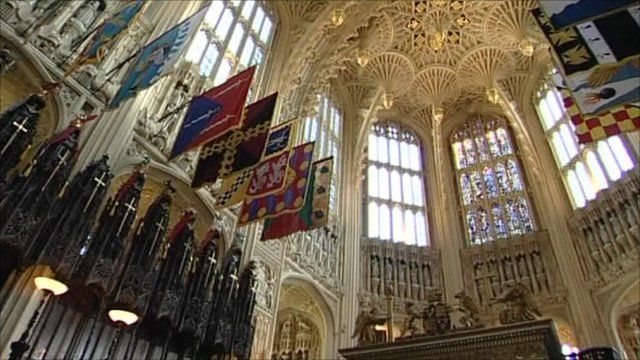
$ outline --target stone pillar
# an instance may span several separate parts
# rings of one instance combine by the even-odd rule
[[[444,136],[444,130],[441,122],[434,119],[433,124],[431,143],[432,154],[426,154],[428,159],[433,159],[433,165],[426,167],[435,170],[432,175],[428,175],[428,180],[431,185],[426,193],[433,193],[430,214],[430,227],[432,238],[431,246],[438,248],[441,252],[441,261],[443,280],[442,288],[446,301],[452,302],[456,293],[464,288],[461,259],[459,254],[465,238],[460,226],[461,216],[457,210],[458,206],[457,192],[455,188],[456,181],[453,172],[451,158],[447,154],[448,141],[443,140]]]
[[[342,175],[340,192],[341,212],[341,222],[345,225],[343,240],[344,251],[342,253],[344,294],[341,301],[341,310],[339,327],[340,331],[338,348],[344,348],[356,345],[355,340],[350,338],[354,331],[355,321],[358,311],[358,292],[360,288],[360,243],[362,228],[362,198],[361,163],[362,149],[356,148],[356,141],[344,141],[342,144],[343,168],[337,173]],[[358,139],[359,125],[366,123],[363,118],[354,112],[345,111],[343,122],[343,139]]]

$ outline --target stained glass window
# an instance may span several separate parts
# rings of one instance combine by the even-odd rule
[[[454,131],[451,144],[454,162],[457,173],[460,201],[464,214],[464,220],[469,244],[479,244],[535,231],[534,223],[524,180],[509,129],[505,121],[499,118],[488,119],[474,118]]]
[[[254,77],[253,86],[248,101],[253,101],[262,71],[262,64],[264,60],[264,55],[270,43],[272,36],[273,20],[262,1],[226,2],[215,0],[212,1],[199,31],[195,36],[186,53],[185,59],[194,63],[198,64],[200,73],[214,79],[214,85],[218,85],[234,74],[252,65],[258,65],[258,70]]]
[[[574,132],[574,128],[564,108],[561,92],[553,85],[560,82],[558,73],[554,70],[550,74],[550,79],[536,94],[535,103],[542,127],[547,136],[549,144],[556,159],[557,165],[563,176],[566,188],[574,207],[579,208],[585,206],[587,202],[595,199],[599,191],[607,188],[613,183],[624,177],[625,174],[636,167],[637,163],[632,157],[630,144],[628,140],[634,135],[630,134],[617,135],[588,144],[579,144]]]
[[[429,245],[427,221],[424,205],[424,178],[422,170],[422,157],[420,153],[421,144],[416,135],[410,130],[394,122],[380,122],[373,125],[372,130],[369,135],[367,151],[368,155],[366,203],[367,204],[368,228],[367,234],[369,238],[402,242],[412,245],[425,246]]]
[[[325,95],[320,95],[317,99],[317,115],[308,117],[305,120],[303,135],[304,141],[315,141],[314,158],[316,160],[332,156],[334,160],[333,167],[333,174],[331,180],[330,205],[330,221],[336,220],[337,210],[340,158],[339,154],[342,117],[342,113],[332,101]],[[378,190],[378,186],[373,186],[378,183],[377,173],[375,167],[369,167],[368,169],[370,188]]]

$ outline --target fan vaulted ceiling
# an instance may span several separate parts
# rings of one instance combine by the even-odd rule
[[[486,101],[486,90],[500,83],[502,88],[515,98],[523,95],[523,90],[537,56],[541,56],[541,37],[529,12],[536,5],[534,0],[483,1],[475,0],[431,0],[427,1],[297,1],[277,2],[275,6],[282,22],[292,34],[288,41],[291,45],[282,80],[290,102],[295,102],[308,107],[316,93],[322,91],[331,80],[345,88],[347,105],[357,109],[368,109],[377,98],[380,105],[393,108],[406,114],[427,113],[436,107],[459,108],[461,103]]]

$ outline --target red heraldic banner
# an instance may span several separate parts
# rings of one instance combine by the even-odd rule
[[[292,151],[289,158],[289,164],[286,175],[285,184],[282,190],[277,193],[244,201],[238,221],[238,225],[244,225],[257,220],[279,216],[283,214],[297,211],[304,205],[314,146],[313,142],[296,146]]]
[[[314,162],[309,181],[309,193],[306,197],[305,204],[298,212],[285,214],[275,218],[265,220],[262,236],[262,240],[276,239],[302,231],[307,231],[323,227],[327,225],[328,220],[330,197],[331,178],[333,170],[333,158],[328,158]]]
[[[565,108],[575,128],[575,133],[580,144],[588,143],[622,133],[640,129],[640,108],[630,105],[622,105],[605,112],[597,116],[584,116],[576,105],[571,93],[565,89],[561,90]]]
[[[280,154],[264,160],[256,166],[248,190],[247,188],[246,197],[255,197],[267,195],[278,191],[283,187],[289,158],[289,151],[286,151]]]
[[[228,132],[239,127],[242,119],[242,113],[255,70],[255,65],[231,77],[224,83],[194,98],[190,104],[175,142],[170,157],[174,158],[184,152],[192,149],[203,143],[217,139]]]

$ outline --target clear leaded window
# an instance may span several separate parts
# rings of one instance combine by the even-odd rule
[[[305,142],[315,141],[314,155],[314,159],[317,160],[332,156],[334,160],[333,167],[333,174],[331,180],[330,203],[330,219],[335,221],[337,210],[339,176],[338,172],[340,165],[340,140],[342,121],[342,114],[338,107],[325,95],[318,96],[317,115],[305,118],[303,137]]]
[[[536,95],[535,103],[542,126],[546,134],[553,153],[574,207],[579,208],[585,206],[588,201],[595,199],[598,192],[609,187],[613,183],[622,178],[623,174],[636,166],[629,152],[624,138],[620,134],[588,144],[579,144],[572,124],[565,110],[561,93],[552,83],[546,83]]]
[[[273,21],[262,1],[227,1],[213,0],[205,16],[202,26],[194,38],[185,56],[186,60],[198,64],[200,73],[213,79],[213,85],[219,85],[232,75],[252,65],[257,64],[258,68],[255,76],[254,85],[258,83],[259,76],[273,32]]]
[[[469,244],[475,245],[526,233],[534,232],[535,227],[525,183],[510,131],[504,119],[499,118],[485,119],[479,117],[472,119],[453,132],[451,143],[461,206]]]
[[[369,238],[405,243],[411,245],[426,246],[430,244],[429,240],[425,201],[424,186],[423,161],[421,153],[422,144],[414,132],[398,123],[387,121],[374,124],[368,138],[368,153],[366,180],[367,232]]]

